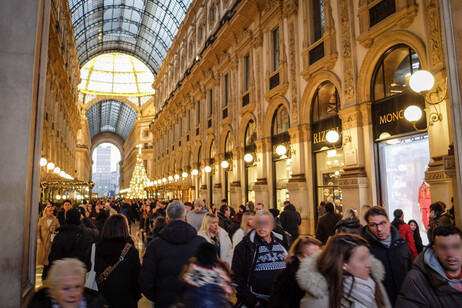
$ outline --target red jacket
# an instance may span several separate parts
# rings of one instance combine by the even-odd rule
[[[406,241],[410,249],[414,259],[417,257],[418,253],[416,248],[412,230],[408,224],[404,223],[399,225],[399,230],[398,230],[403,239]]]

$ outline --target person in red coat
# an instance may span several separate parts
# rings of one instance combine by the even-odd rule
[[[407,243],[410,249],[414,259],[417,257],[418,253],[416,248],[415,243],[413,232],[410,226],[404,222],[404,214],[402,210],[400,209],[396,209],[393,213],[394,217],[395,217],[391,224],[398,230],[401,236]]]

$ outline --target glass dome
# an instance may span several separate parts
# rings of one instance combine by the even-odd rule
[[[79,91],[85,94],[104,95],[129,96],[144,96],[153,95],[155,91],[152,87],[154,76],[147,66],[135,57],[121,53],[109,53],[97,56],[86,63],[81,69],[81,82],[79,86]]]

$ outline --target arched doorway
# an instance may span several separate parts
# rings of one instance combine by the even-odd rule
[[[422,206],[425,202],[419,198],[419,192],[421,188],[428,189],[428,199],[430,199],[429,188],[425,181],[425,172],[430,160],[428,135],[426,131],[417,131],[410,122],[404,118],[404,110],[411,105],[415,105],[425,110],[425,102],[422,97],[410,90],[409,79],[412,74],[421,68],[421,61],[417,53],[410,47],[401,43],[388,49],[381,57],[375,67],[371,82],[371,92],[373,127],[373,132],[377,161],[376,171],[377,169],[378,202],[392,215],[395,209],[402,209],[406,219],[415,218],[423,231],[427,225],[427,213]],[[426,117],[422,117],[416,124],[416,127],[423,128],[427,126]]]
[[[121,152],[114,144],[105,142],[107,143],[102,143],[95,147],[92,154],[92,180],[95,184],[93,191],[93,193],[98,195],[98,197],[114,197],[119,193],[120,187],[120,172]]]

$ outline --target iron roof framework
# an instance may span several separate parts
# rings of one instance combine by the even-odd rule
[[[74,27],[77,50],[81,66],[97,55],[113,51],[128,53],[138,58],[149,66],[155,76],[162,63],[192,0],[68,0],[72,14],[72,22]]]
[[[130,106],[122,101],[114,100],[103,100],[93,105],[87,110],[86,115],[88,119],[89,129],[91,138],[92,138],[100,133],[107,132],[111,132],[117,134],[125,141],[129,134],[131,129],[136,121],[137,115],[136,111]]]

